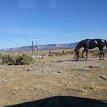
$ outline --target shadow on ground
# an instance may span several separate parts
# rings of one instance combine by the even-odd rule
[[[107,101],[96,100],[94,99],[82,98],[70,96],[54,96],[56,97],[52,97],[39,100],[35,101],[29,102],[24,103],[15,105],[7,106],[5,107],[107,107]]]
[[[57,63],[64,62],[77,62],[78,61],[79,62],[84,61],[88,61],[90,59],[84,60],[86,59],[80,59],[76,60],[74,59],[72,60],[64,60],[56,61]]]

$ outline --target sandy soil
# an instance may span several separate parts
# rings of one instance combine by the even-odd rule
[[[81,60],[77,61],[74,61],[72,55],[68,55],[64,56],[58,56],[48,57],[48,56],[42,59],[36,59],[35,63],[31,65],[18,65],[14,66],[4,65],[0,65],[0,107],[4,107],[10,105],[18,104],[26,102],[38,100],[54,96],[74,96],[78,97],[96,99],[103,100],[107,100],[107,59],[103,60],[98,60],[98,58],[90,58],[86,61]]]

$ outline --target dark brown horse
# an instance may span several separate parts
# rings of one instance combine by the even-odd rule
[[[76,55],[76,59],[79,58],[79,52],[80,48],[82,48],[83,46],[84,49],[82,53],[82,57],[83,55],[83,53],[86,52],[86,57],[83,58],[87,59],[88,57],[88,50],[91,49],[98,47],[100,52],[99,59],[102,59],[100,58],[104,59],[105,53],[105,46],[107,49],[107,41],[103,39],[87,39],[83,40],[79,42],[74,50]]]

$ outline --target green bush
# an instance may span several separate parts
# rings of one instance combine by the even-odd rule
[[[5,63],[9,65],[22,65],[34,63],[34,62],[33,58],[25,54],[20,55],[22,56],[14,56],[6,55],[2,56],[1,60],[2,58],[2,63]]]

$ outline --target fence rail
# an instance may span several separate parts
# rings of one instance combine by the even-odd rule
[[[63,51],[65,50],[57,52],[49,51],[49,56],[53,56],[64,55],[70,54],[74,54],[74,52],[72,51]]]

